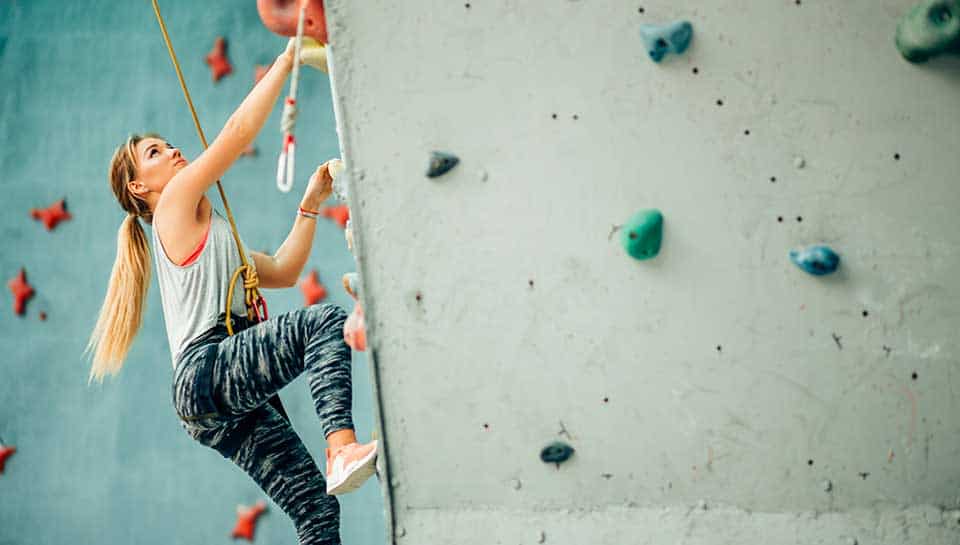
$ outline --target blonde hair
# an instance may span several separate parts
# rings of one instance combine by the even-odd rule
[[[147,137],[160,137],[150,133],[142,135],[132,135],[116,149],[111,160],[108,175],[110,185],[120,205],[128,214],[119,228],[117,240],[117,252],[103,305],[85,352],[94,352],[88,383],[95,379],[102,383],[106,374],[117,375],[122,367],[126,356],[141,325],[150,278],[151,257],[146,235],[138,218],[152,224],[152,214],[147,203],[130,192],[127,186],[136,176],[136,145]]]

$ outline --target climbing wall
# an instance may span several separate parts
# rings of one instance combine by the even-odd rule
[[[960,378],[958,341],[960,166],[960,59],[947,57],[911,65],[893,44],[897,22],[912,5],[909,0],[645,2],[359,2],[328,0],[334,103],[350,184],[379,421],[386,444],[384,489],[391,543],[521,544],[724,543],[954,544],[960,540]],[[656,257],[637,261],[623,247],[626,225],[637,212],[653,209],[663,214],[662,244]],[[694,32],[688,49],[656,63],[649,57],[640,26],[687,20]],[[829,247],[841,260],[833,274],[811,275],[790,260],[790,250]],[[426,177],[431,151],[453,153],[461,161],[441,177]],[[541,450],[557,441],[574,451],[563,463],[542,462]]]
[[[248,542],[230,538],[238,519],[237,507],[263,503],[267,510],[257,521],[253,544],[294,544],[297,539],[293,524],[245,473],[214,451],[192,440],[180,426],[171,401],[172,369],[156,279],[150,287],[143,324],[120,376],[88,386],[89,360],[82,355],[103,299],[116,251],[117,230],[125,216],[108,188],[107,169],[112,152],[132,132],[157,131],[193,159],[202,150],[149,1],[0,0],[0,224],[0,274],[4,287],[0,319],[0,487],[0,545],[75,543],[111,545],[231,544]],[[187,0],[159,0],[206,136],[211,140],[253,86],[256,69],[268,64],[283,50],[286,40],[269,32],[259,18],[255,0],[198,3]],[[274,182],[281,141],[279,103],[256,141],[257,154],[241,157],[223,178],[223,185],[247,248],[273,253],[288,235],[309,176],[318,164],[339,154],[328,76],[304,67],[299,86],[297,177],[291,193],[279,193]],[[321,217],[304,277],[315,271],[328,292],[325,301],[351,309],[352,301],[339,285],[341,275],[355,269],[340,225]],[[374,479],[340,500],[342,540],[353,545],[383,543],[383,502]],[[325,443],[304,376],[283,389],[280,395],[298,433],[323,470]],[[370,374],[364,353],[354,353],[354,416],[360,440],[370,440],[373,424]],[[296,288],[263,291],[272,316],[304,306],[304,294]],[[214,82],[212,69],[204,61],[221,35],[232,71]],[[50,229],[29,211],[57,204],[63,198],[72,217]],[[22,268],[34,292],[18,315],[7,282],[17,279]],[[220,197],[214,187],[207,195],[222,212]]]

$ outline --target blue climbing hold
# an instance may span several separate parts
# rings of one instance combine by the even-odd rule
[[[667,53],[682,54],[688,47],[692,39],[693,31],[692,23],[686,21],[674,22],[676,23],[662,25],[646,24],[641,25],[640,30],[641,36],[645,43],[648,52],[652,60],[659,63]]]
[[[433,178],[441,176],[453,168],[459,161],[458,157],[449,153],[434,151],[431,155],[427,172],[427,177]]]
[[[819,276],[832,273],[838,268],[840,260],[839,256],[829,247],[821,245],[816,245],[803,249],[790,251],[789,255],[791,260],[799,267],[810,274]]]
[[[543,448],[540,454],[541,460],[546,463],[554,463],[559,464],[570,458],[574,452],[574,449],[570,446],[561,442],[555,442]]]

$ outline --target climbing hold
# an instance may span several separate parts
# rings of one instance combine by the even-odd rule
[[[254,506],[248,508],[238,504],[237,511],[238,520],[231,535],[232,538],[243,538],[253,542],[255,528],[257,520],[266,509],[266,504],[262,500],[257,502]]]
[[[301,2],[290,0],[257,0],[257,9],[260,17],[266,28],[279,35],[290,37],[296,35],[299,16],[299,6]],[[307,0],[303,32],[304,36],[309,36],[324,44],[328,43],[325,15],[322,0]]]
[[[363,352],[366,348],[365,321],[362,307],[358,302],[344,324],[344,340],[351,348],[357,351]]]
[[[932,57],[948,52],[960,52],[960,0],[926,0],[914,6],[898,23],[895,38],[896,46],[906,60],[914,63],[923,62]]]
[[[302,63],[313,67],[325,73],[329,73],[327,61],[327,50],[325,46],[312,37],[304,36],[301,43],[301,49],[300,58]]]
[[[314,305],[323,299],[327,296],[327,289],[320,283],[317,271],[313,270],[310,275],[304,278],[300,283],[301,290],[304,296],[306,306]]]
[[[452,169],[460,160],[454,155],[445,152],[433,151],[430,157],[428,169],[426,175],[431,178],[439,177]]]
[[[17,449],[11,446],[0,446],[0,474],[2,474],[4,470],[6,460],[15,453]]]
[[[821,484],[822,487],[825,492],[829,492],[832,491],[833,485],[831,481],[829,480],[823,480]]]
[[[693,30],[692,24],[686,21],[681,21],[663,25],[643,24],[640,28],[640,34],[645,43],[649,55],[653,61],[659,63],[667,53],[682,54],[687,48],[692,40]]]
[[[655,209],[646,209],[638,212],[625,223],[620,230],[621,244],[626,252],[636,259],[643,260],[651,258],[657,255],[661,246],[663,217],[660,211]]]
[[[337,223],[341,228],[345,228],[350,216],[349,207],[346,205],[338,205],[325,207],[321,211],[323,217],[330,219]]]
[[[799,267],[810,274],[819,276],[829,274],[833,272],[838,268],[840,259],[838,255],[830,248],[826,246],[818,245],[799,250],[791,250],[789,253],[790,259]]]
[[[222,37],[217,37],[213,48],[205,58],[206,62],[210,67],[212,72],[213,81],[216,82],[233,71],[226,54],[226,40]]]
[[[797,169],[801,169],[804,168],[805,164],[805,159],[802,157],[798,156],[794,158],[794,165]]]
[[[241,151],[240,156],[256,156],[258,152],[256,147],[251,143],[245,148]]]
[[[518,479],[513,479],[511,483],[514,490],[520,490],[522,486],[522,482]]]
[[[62,221],[71,219],[71,215],[67,212],[66,208],[65,199],[62,199],[46,208],[42,209],[32,209],[30,213],[33,218],[42,221],[48,230],[52,230]]]
[[[349,251],[353,252],[354,245],[353,236],[353,232],[349,218],[344,229],[344,233],[348,248]]]
[[[359,281],[358,274],[354,272],[343,274],[342,280],[345,291],[355,300],[357,300],[359,296]]]
[[[31,298],[35,292],[32,286],[27,283],[25,273],[25,269],[21,268],[19,275],[8,282],[8,286],[14,297],[14,310],[16,314],[21,315],[24,313],[27,300]]]
[[[574,453],[574,449],[570,446],[561,442],[555,442],[543,448],[540,454],[541,460],[546,463],[554,463],[559,464],[567,460]]]

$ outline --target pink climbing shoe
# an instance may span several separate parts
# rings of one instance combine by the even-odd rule
[[[379,442],[375,440],[367,444],[351,443],[339,448],[333,453],[330,448],[326,448],[326,469],[327,495],[338,495],[353,491],[360,487],[376,470],[376,460]]]

